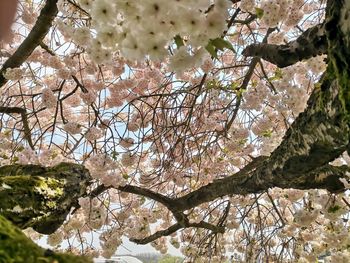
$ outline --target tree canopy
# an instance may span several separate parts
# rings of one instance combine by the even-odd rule
[[[123,235],[138,244],[150,244],[165,255],[168,244],[180,249],[186,258],[184,262],[225,262],[232,254],[236,262],[315,262],[318,258],[328,256],[333,262],[348,262],[350,258],[349,217],[350,199],[347,190],[350,186],[350,0],[166,0],[50,0],[42,1],[20,0],[11,38],[0,42],[0,199],[0,218],[7,227],[10,221],[34,239],[37,233],[48,234],[48,243],[53,247],[88,256],[111,257],[122,243]]]

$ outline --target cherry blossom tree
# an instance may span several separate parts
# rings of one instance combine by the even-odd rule
[[[144,0],[62,0],[28,1],[19,1],[11,40],[1,42],[0,198],[0,214],[7,225],[12,222],[34,240],[39,233],[48,235],[48,242],[52,247],[87,256],[111,257],[122,243],[123,235],[139,245],[149,243],[163,254],[169,245],[179,248],[189,262],[224,262],[232,255],[237,262],[314,262],[321,257],[327,257],[336,262],[349,262],[349,216],[350,200],[347,190],[350,185],[349,129],[350,95],[349,83],[350,33],[350,0],[214,0]],[[100,246],[94,246],[93,239],[99,239]]]

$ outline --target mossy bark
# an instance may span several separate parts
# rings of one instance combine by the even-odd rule
[[[67,254],[55,253],[49,250],[45,250],[37,245],[23,234],[22,231],[15,226],[9,221],[7,219],[0,215],[0,263],[88,263],[93,261],[89,258]]]
[[[328,0],[327,9],[326,31],[328,43],[328,55],[330,63],[328,65],[328,70],[327,72],[330,78],[335,78],[340,88],[340,98],[344,110],[347,114],[347,121],[350,122],[350,0],[341,0],[337,1],[333,0]]]
[[[86,192],[87,186],[91,183],[91,178],[87,169],[80,165],[69,163],[62,163],[53,167],[45,167],[38,165],[12,165],[0,167],[0,214],[22,229],[31,227],[38,232],[44,234],[50,234],[54,232],[61,226],[72,207],[77,206],[79,197],[83,196]]]

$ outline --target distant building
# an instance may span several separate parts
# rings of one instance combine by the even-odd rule
[[[94,259],[94,263],[141,263],[143,262],[134,257],[130,256],[114,256],[116,257],[112,257],[109,259],[102,258],[98,258]]]

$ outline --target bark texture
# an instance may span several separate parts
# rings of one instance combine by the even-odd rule
[[[257,44],[253,44],[245,48],[242,54],[248,57],[259,57],[276,65],[281,68],[289,66],[294,64],[300,61],[319,55],[327,53],[327,49],[328,45],[324,27],[324,24],[319,24],[307,30],[300,35],[297,39],[286,44],[280,45],[263,43]]]
[[[89,263],[93,261],[85,257],[71,255],[67,254],[55,253],[49,250],[45,250],[37,245],[23,234],[22,231],[15,226],[5,218],[0,215],[0,263]]]
[[[62,224],[73,206],[77,206],[78,198],[86,194],[87,186],[90,185],[91,178],[89,172],[83,166],[69,163],[60,163],[59,165],[48,168],[37,165],[12,165],[0,167],[0,201],[0,215],[5,217],[17,226],[23,229],[31,227],[38,232],[44,234],[50,234],[55,232]]]

